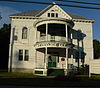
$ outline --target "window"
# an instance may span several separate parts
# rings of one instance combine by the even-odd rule
[[[25,50],[24,60],[27,61],[29,60],[29,51],[27,50]]]
[[[58,17],[58,13],[56,13],[56,17]]]
[[[20,49],[19,52],[19,61],[28,61],[29,59],[29,50],[24,50]]]
[[[48,17],[50,17],[50,13],[48,13]]]
[[[58,13],[48,13],[48,17],[58,17]]]
[[[27,28],[25,26],[22,30],[22,39],[27,39]]]
[[[19,50],[19,61],[22,61],[23,59],[23,50]]]
[[[51,17],[54,17],[54,13],[51,13]]]

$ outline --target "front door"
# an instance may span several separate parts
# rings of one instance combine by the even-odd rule
[[[48,68],[55,67],[57,66],[58,58],[58,56],[54,54],[49,54],[48,57]]]

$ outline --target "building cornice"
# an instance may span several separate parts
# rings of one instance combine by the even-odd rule
[[[65,19],[63,18],[47,18],[49,17],[45,18],[40,17],[42,18],[38,17],[30,16],[10,16],[11,19],[48,19],[46,20],[51,19]],[[73,22],[80,22],[93,23],[96,21],[94,20],[90,20],[78,19],[72,19]],[[69,20],[71,19],[66,19]]]
[[[89,20],[77,19],[72,19],[73,22],[83,22],[90,23],[94,23],[96,21],[94,20]]]
[[[28,16],[8,16],[12,19],[36,19],[41,17]]]

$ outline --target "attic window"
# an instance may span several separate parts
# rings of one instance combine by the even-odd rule
[[[58,13],[48,13],[48,17],[58,17]]]
[[[58,17],[58,13],[56,13],[56,17]]]
[[[50,13],[48,13],[48,17],[50,17]]]
[[[55,10],[50,10],[53,11]]]
[[[54,17],[54,13],[51,13],[51,17]]]

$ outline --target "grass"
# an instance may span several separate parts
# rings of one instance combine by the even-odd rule
[[[33,73],[18,73],[6,72],[0,72],[0,77],[5,78],[15,78],[13,77],[18,78],[27,78],[28,77],[29,78],[33,78],[38,76],[31,74]]]
[[[47,86],[54,87],[81,87],[79,86],[84,87],[100,87],[100,75],[93,75],[92,78],[88,78],[87,75],[79,75],[76,77],[80,79],[79,80],[75,80],[75,78],[73,81],[73,77],[71,80],[66,79],[64,76],[53,77],[49,76],[45,77],[37,76],[30,73],[12,73],[4,72],[0,72],[0,85],[14,85],[29,86],[35,86],[40,87],[38,86],[45,87],[43,86],[49,87]]]

